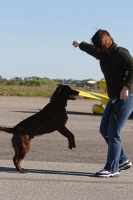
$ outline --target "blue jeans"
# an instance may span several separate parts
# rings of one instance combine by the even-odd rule
[[[131,93],[126,99],[122,100],[117,100],[113,103],[111,102],[115,99],[111,98],[105,108],[105,110],[101,121],[100,128],[100,132],[107,143],[108,145],[107,161],[105,166],[104,169],[113,172],[118,172],[119,170],[119,164],[127,160],[128,158],[126,154],[124,152],[121,141],[121,133],[122,129],[125,124],[126,121],[133,110],[133,93]]]

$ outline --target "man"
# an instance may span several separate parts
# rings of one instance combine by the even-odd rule
[[[131,168],[132,164],[129,160],[123,149],[121,141],[121,132],[124,125],[129,116],[133,110],[133,58],[130,54],[128,50],[122,47],[118,47],[111,36],[108,31],[99,29],[94,35],[91,40],[92,40],[92,45],[85,42],[80,42],[76,39],[73,43],[73,47],[79,47],[83,51],[94,57],[100,61],[100,66],[105,78],[107,86],[107,92],[110,99],[106,107],[101,121],[100,128],[100,132],[108,145],[107,160],[104,168],[95,174],[98,177],[112,177],[119,176],[119,172],[126,169]]]

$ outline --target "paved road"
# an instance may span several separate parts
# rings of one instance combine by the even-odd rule
[[[98,179],[94,177],[95,172],[101,169],[105,164],[107,147],[104,141],[98,132],[101,116],[92,115],[91,107],[96,102],[85,100],[68,101],[67,111],[69,119],[67,123],[67,128],[72,132],[73,132],[76,138],[76,149],[70,150],[68,148],[68,143],[66,139],[57,132],[55,132],[34,138],[31,143],[31,148],[29,153],[22,163],[23,167],[28,169],[29,173],[27,174],[21,174],[16,171],[12,162],[12,158],[14,153],[12,148],[11,141],[12,135],[0,131],[0,200],[21,200],[25,199],[29,200],[33,199],[46,200],[68,200],[66,199],[75,200],[105,200],[103,199],[114,200],[120,199],[123,200],[129,200],[133,199],[133,168],[129,170],[121,172],[119,178]],[[6,126],[12,127],[25,118],[37,112],[49,102],[49,99],[41,98],[11,97],[0,97],[0,124]],[[133,120],[128,120],[124,128],[122,138],[124,148],[132,162],[133,160]]]

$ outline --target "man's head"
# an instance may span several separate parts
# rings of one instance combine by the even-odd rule
[[[100,29],[93,35],[93,37],[91,39],[93,44],[97,50],[98,49],[102,54],[106,54],[104,55],[108,54],[108,48],[112,45],[113,41],[113,39],[110,35],[108,31]]]

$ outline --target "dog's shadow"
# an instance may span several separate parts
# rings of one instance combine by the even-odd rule
[[[102,116],[102,114],[96,114],[87,112],[83,112],[71,111],[67,111],[65,112],[69,115],[82,115],[95,116]],[[36,111],[11,111],[14,112],[27,113],[35,114],[38,112]],[[37,110],[40,111],[40,109]]]
[[[48,174],[65,175],[78,176],[82,176],[95,177],[95,174],[94,173],[86,172],[79,172],[69,171],[65,171],[49,170],[45,170],[31,169],[27,169],[28,173],[39,174]],[[15,168],[7,167],[0,167],[0,172],[14,173],[18,173],[18,172]]]

